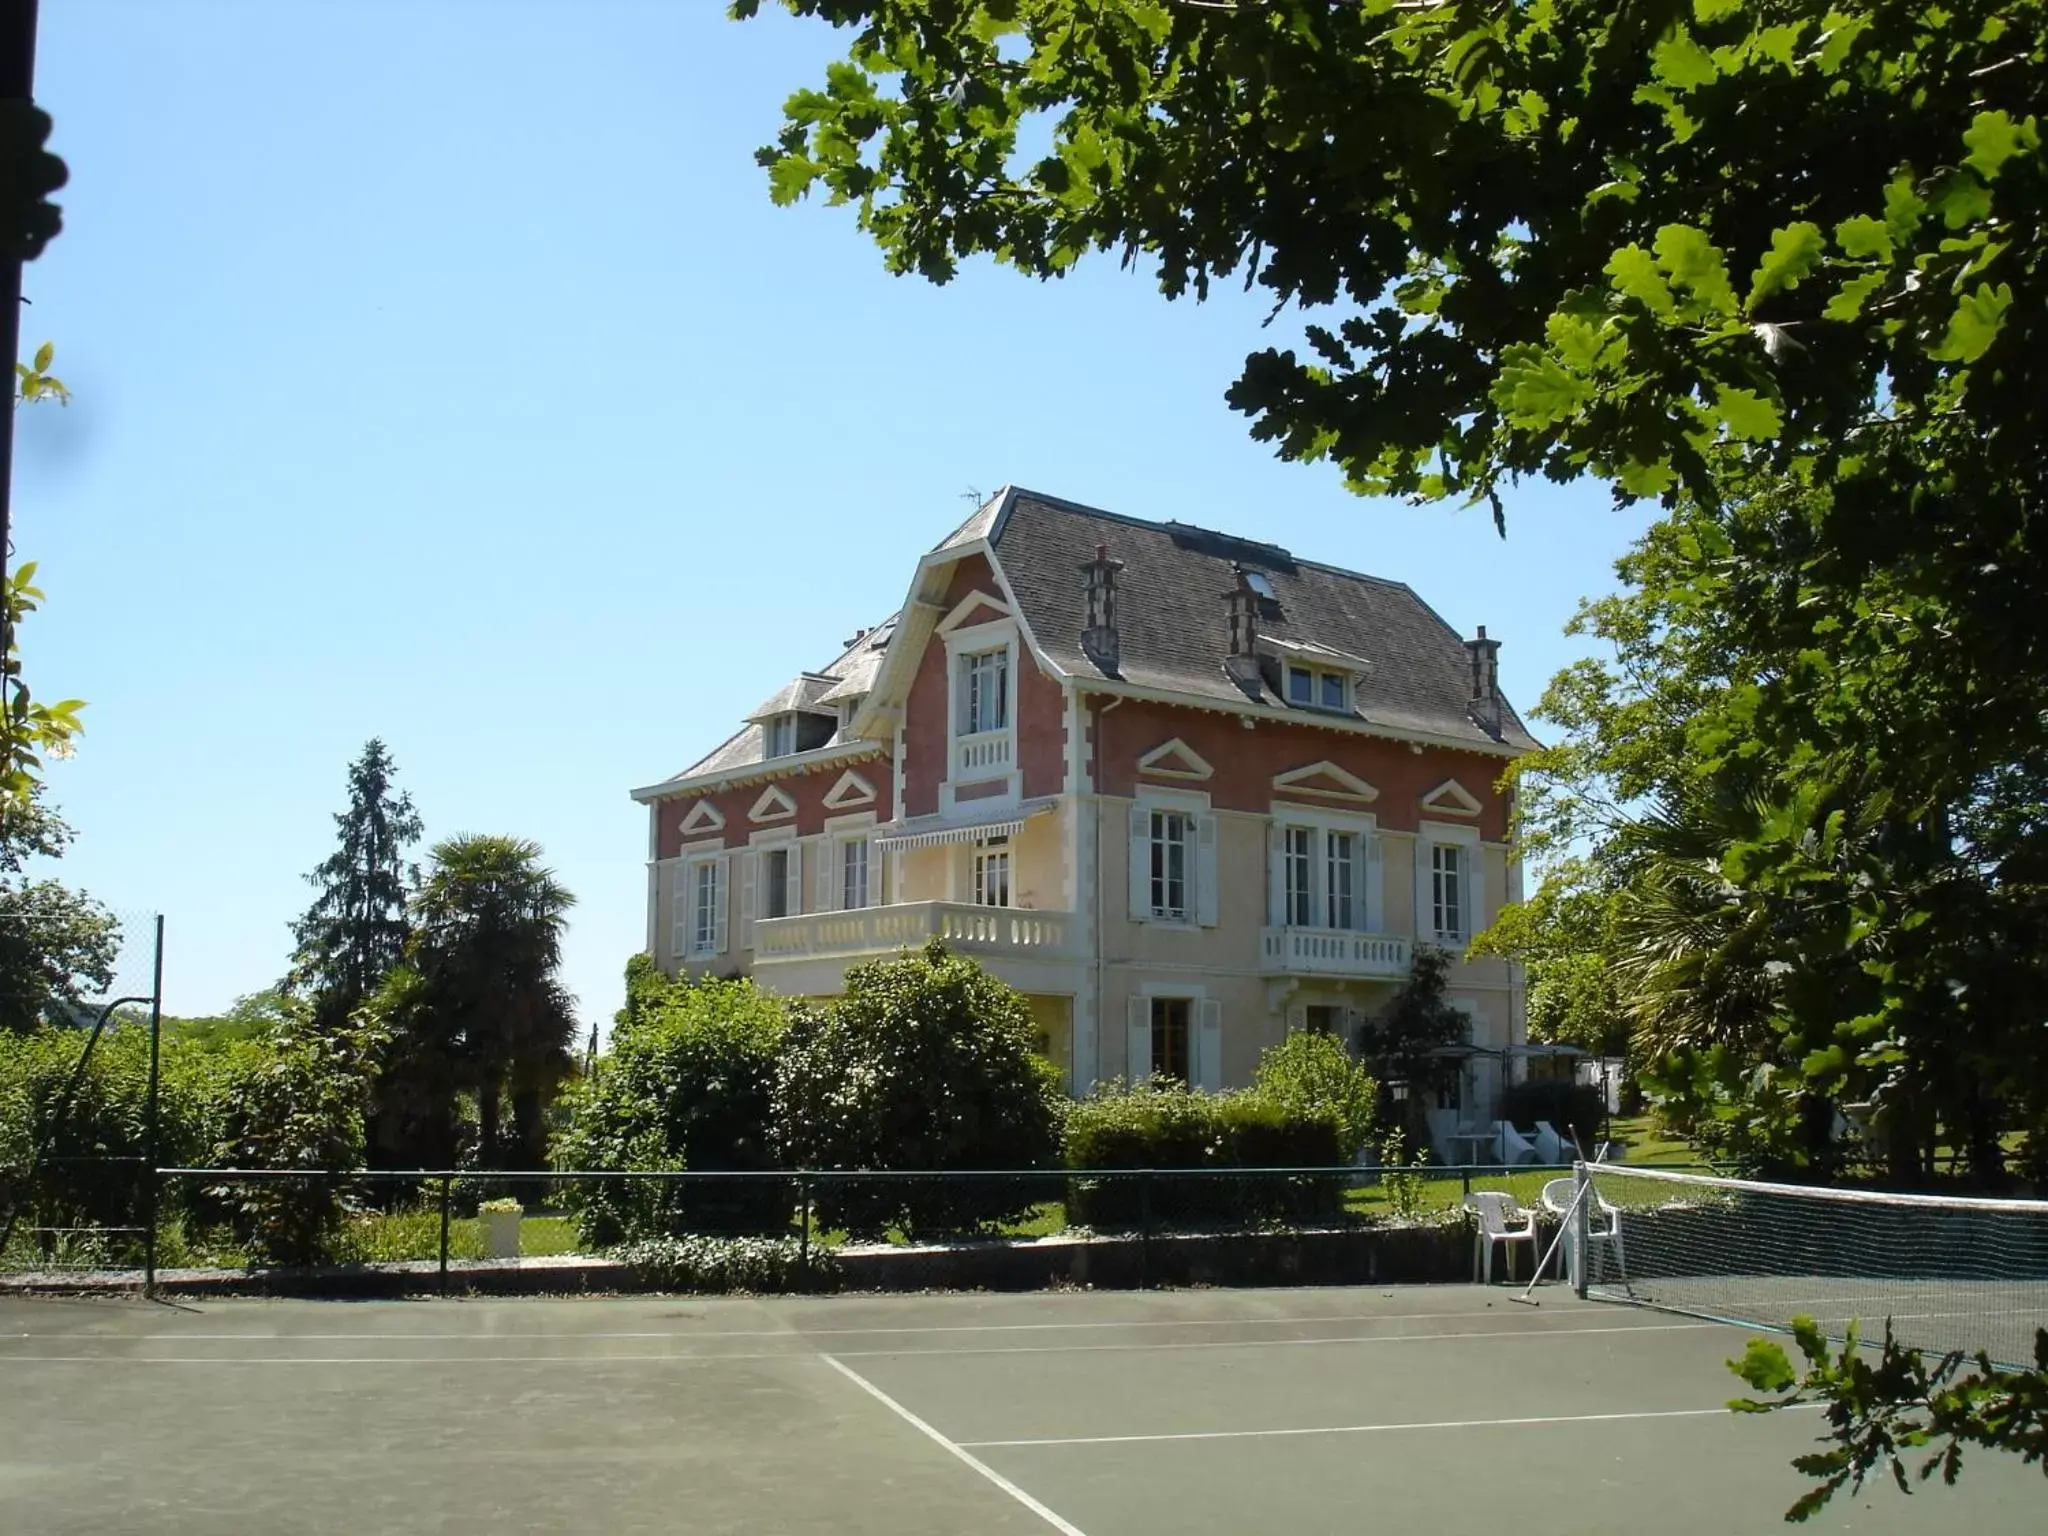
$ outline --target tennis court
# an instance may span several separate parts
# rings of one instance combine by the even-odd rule
[[[1506,1532],[1523,1530],[1704,1536],[1773,1529],[1804,1483],[1787,1465],[1819,1428],[1812,1412],[1741,1418],[1723,1411],[1740,1384],[1723,1368],[1751,1330],[1543,1291],[1539,1308],[1513,1305],[1506,1288],[1459,1287],[864,1297],[157,1304],[49,1299],[0,1300],[0,1526],[34,1532],[634,1531],[972,1533]],[[1887,1485],[1832,1504],[1812,1529],[1857,1532],[2040,1532],[2048,1502],[2039,1471],[1974,1456],[1961,1487],[1904,1497]]]

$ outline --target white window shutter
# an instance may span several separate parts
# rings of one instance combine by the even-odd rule
[[[793,842],[789,845],[785,869],[785,913],[793,917],[804,911],[802,879],[804,844],[800,842]]]
[[[1201,1000],[1198,1004],[1199,1021],[1195,1068],[1196,1086],[1208,1092],[1220,1092],[1223,1086],[1222,1053],[1222,1004],[1216,1000]]]
[[[741,940],[743,948],[750,949],[754,947],[754,925],[758,904],[757,896],[759,853],[749,849],[740,855],[742,871],[741,892]]]
[[[1127,1048],[1126,1079],[1134,1084],[1144,1081],[1152,1073],[1150,999],[1141,995],[1130,998],[1127,1007]]]
[[[812,910],[819,912],[833,911],[839,907],[843,891],[843,861],[845,857],[844,845],[834,840],[822,839],[815,844],[814,895]]]
[[[1295,1003],[1288,1006],[1286,1013],[1286,1027],[1290,1034],[1305,1032],[1307,1027],[1307,1009],[1305,1004]]]
[[[1433,942],[1436,936],[1432,884],[1433,845],[1423,837],[1413,840],[1415,900],[1414,934],[1420,940]]]
[[[1285,834],[1283,825],[1277,821],[1269,822],[1267,830],[1269,897],[1269,924],[1277,928],[1285,925],[1287,916],[1286,896]]]
[[[1359,926],[1370,933],[1383,931],[1383,901],[1381,840],[1376,831],[1364,837],[1365,850],[1364,887],[1362,895],[1362,916]]]
[[[680,962],[688,953],[693,920],[692,903],[695,886],[693,866],[677,862],[670,867],[669,876],[671,911],[671,958]]]
[[[1129,902],[1131,919],[1138,921],[1149,920],[1153,914],[1151,903],[1151,865],[1150,814],[1142,802],[1132,801],[1130,808],[1130,839]]]
[[[1483,848],[1477,844],[1467,845],[1461,860],[1460,881],[1462,937],[1468,939],[1482,931],[1487,924],[1483,909],[1484,875]]]
[[[1195,865],[1195,899],[1197,920],[1202,927],[1216,927],[1219,921],[1218,846],[1217,820],[1213,813],[1203,812],[1195,816],[1197,855]]]
[[[730,856],[720,855],[713,864],[713,881],[712,898],[714,911],[713,924],[714,928],[713,941],[714,951],[722,955],[726,951],[728,935],[728,907],[731,896],[729,878]]]

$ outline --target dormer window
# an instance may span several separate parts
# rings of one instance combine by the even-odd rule
[[[765,757],[773,758],[791,755],[796,751],[796,716],[792,713],[776,716],[767,723]]]
[[[960,735],[971,735],[1003,730],[1008,726],[1008,648],[996,648],[959,657],[963,706],[959,722]]]
[[[1351,712],[1350,679],[1346,673],[1315,668],[1291,662],[1286,665],[1286,694],[1288,703],[1293,706],[1345,713]]]

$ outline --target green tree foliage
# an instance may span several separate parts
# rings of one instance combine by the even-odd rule
[[[363,1020],[337,1029],[320,1027],[302,1014],[287,1013],[260,1039],[232,1052],[219,1100],[219,1140],[213,1151],[215,1166],[255,1169],[354,1170],[364,1165],[366,1116],[370,1108],[376,1058],[383,1043],[378,1026]],[[313,1264],[328,1257],[349,1210],[349,1185],[343,1178],[228,1181],[209,1192],[229,1211],[238,1236],[258,1261],[285,1264]]]
[[[280,990],[273,988],[239,997],[223,1015],[187,1017],[164,1016],[161,1021],[162,1037],[172,1049],[183,1047],[210,1053],[226,1053],[242,1043],[262,1041],[299,1006]]]
[[[32,786],[26,798],[6,806],[0,817],[0,1032],[30,1030],[54,1013],[68,1016],[93,996],[104,996],[111,984],[120,941],[119,923],[100,903],[53,880],[32,879],[25,870],[29,858],[60,858],[73,839],[72,829],[40,800],[40,789]]]
[[[10,550],[0,551],[0,818],[21,810],[39,781],[44,756],[68,758],[83,727],[79,715],[85,704],[74,698],[47,705],[31,697],[17,641],[20,623],[39,606],[45,595],[35,583],[37,565],[29,561],[10,572],[4,569]],[[32,364],[16,361],[16,406],[46,400],[68,405],[71,394],[60,378],[49,372],[55,352],[47,341],[37,350]],[[0,103],[0,135],[10,131],[6,119],[23,104]],[[55,233],[55,207],[42,203],[42,216],[49,218],[48,233]],[[55,164],[61,184],[62,163],[36,151],[41,161]],[[42,236],[29,238],[31,247],[39,252]],[[38,114],[44,132],[49,120]]]
[[[1451,954],[1434,945],[1416,944],[1408,975],[1380,1013],[1361,1024],[1357,1043],[1364,1065],[1385,1089],[1399,1083],[1407,1088],[1405,1125],[1389,1115],[1389,1129],[1400,1129],[1418,1139],[1425,1139],[1428,1131],[1422,1116],[1428,1098],[1458,1079],[1461,1063],[1449,1049],[1468,1043],[1469,1019],[1447,1001],[1446,992]]]
[[[1052,1165],[1058,1151],[1060,1100],[1056,1068],[1034,1053],[1036,1031],[1021,996],[936,940],[920,953],[848,968],[842,996],[823,1011],[793,1010],[778,1067],[774,1101],[781,1155],[789,1165],[822,1169],[945,1170],[1031,1169]],[[1012,1216],[1033,1203],[1029,1187],[922,1180],[836,1186],[821,1201],[828,1223],[861,1233],[959,1231]]]
[[[1587,0],[1510,7],[1391,0],[1096,4],[1094,0],[784,0],[787,9],[847,28],[848,56],[787,101],[783,133],[761,156],[778,202],[816,190],[853,208],[893,269],[943,281],[977,253],[1046,279],[1095,250],[1153,263],[1163,293],[1203,297],[1215,281],[1238,279],[1309,315],[1306,356],[1275,348],[1252,355],[1229,398],[1287,458],[1333,459],[1360,491],[1481,498],[1517,474],[1600,474],[1628,496],[1686,486],[1710,499],[1720,451],[1843,464],[1870,417],[1969,413],[2005,463],[2034,456],[2047,399],[2043,153],[2036,112],[2048,53],[2038,0],[1847,0],[1832,8],[1789,0],[1670,0],[1620,8]]]
[[[1824,1404],[1831,1448],[1799,1458],[1794,1465],[1818,1481],[1787,1512],[1786,1520],[1801,1523],[1816,1514],[1844,1487],[1857,1496],[1867,1478],[1888,1473],[1902,1493],[1939,1473],[1945,1485],[1957,1481],[1968,1446],[2008,1451],[2048,1473],[2048,1330],[2036,1330],[2034,1367],[2028,1371],[1999,1368],[1981,1352],[1969,1372],[1967,1356],[1955,1352],[1936,1361],[1899,1345],[1888,1325],[1882,1350],[1874,1359],[1852,1333],[1836,1353],[1811,1318],[1794,1321],[1794,1337],[1806,1364],[1803,1372],[1795,1370],[1781,1344],[1753,1339],[1744,1356],[1729,1367],[1762,1397],[1739,1399],[1729,1405],[1739,1412],[1769,1412],[1804,1404]]]
[[[486,1166],[541,1167],[546,1155],[544,1110],[573,1065],[570,1048],[576,1025],[571,1000],[558,979],[562,933],[574,898],[539,861],[543,850],[530,840],[471,834],[434,845],[425,879],[411,905],[412,928],[402,964],[387,976],[370,1009],[390,1035],[379,1091],[379,1154],[418,1166],[450,1166],[459,1154],[456,1094],[476,1094],[480,1156]],[[509,1144],[501,1132],[502,1106],[509,1093],[515,1123]]]
[[[372,738],[348,771],[348,807],[334,817],[340,846],[306,878],[320,894],[292,928],[296,949],[286,988],[310,998],[315,1024],[326,1029],[344,1025],[402,958],[409,927],[405,903],[419,881],[418,865],[407,862],[407,850],[419,840],[423,828],[409,795],[393,789],[396,768],[383,741]]]
[[[629,963],[626,1007],[619,1013],[608,1049],[589,1075],[564,1092],[565,1123],[553,1146],[554,1165],[567,1169],[611,1169],[763,1171],[777,1167],[772,1101],[778,1051],[785,1026],[784,1004],[747,981],[669,981],[642,954]],[[743,1181],[683,1186],[612,1182],[569,1185],[584,1243],[603,1246],[634,1238],[692,1231],[786,1232],[794,1205],[792,1183],[782,1177],[756,1185]]]
[[[1338,1127],[1337,1161],[1351,1163],[1371,1139],[1377,1123],[1379,1087],[1366,1068],[1350,1056],[1336,1036],[1298,1031],[1262,1053],[1252,1092],[1288,1115],[1305,1118],[1324,1115]]]

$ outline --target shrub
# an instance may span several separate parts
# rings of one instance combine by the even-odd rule
[[[607,1255],[634,1268],[644,1283],[665,1290],[700,1293],[813,1291],[836,1289],[842,1273],[832,1252],[813,1246],[807,1256],[795,1238],[723,1238],[692,1236],[644,1239],[612,1248]]]
[[[1501,1095],[1500,1116],[1520,1126],[1532,1126],[1536,1120],[1546,1120],[1567,1142],[1575,1132],[1580,1145],[1591,1156],[1604,1123],[1605,1104],[1599,1087],[1555,1079],[1526,1081],[1510,1085]]]
[[[786,1027],[784,1004],[747,981],[668,981],[643,964],[628,967],[628,1006],[620,1013],[610,1049],[588,1077],[566,1090],[564,1127],[554,1140],[553,1161],[562,1169],[647,1171],[716,1170],[744,1172],[773,1169],[777,1161],[772,1132],[772,1094],[777,1056]],[[717,1181],[578,1181],[565,1185],[567,1203],[577,1212],[580,1238],[591,1246],[684,1231],[780,1234],[788,1230],[795,1201],[786,1179]]]
[[[0,1033],[0,1214],[20,1208],[17,1229],[134,1227],[143,1215],[148,1053],[148,1030],[126,1021],[104,1031],[67,1107],[63,1099],[89,1038],[89,1031],[47,1025],[21,1034]],[[225,1059],[166,1039],[161,1053],[158,1154],[160,1165],[191,1165],[209,1160],[219,1131],[219,1086]],[[127,1233],[95,1247],[101,1259],[132,1257],[139,1244]],[[167,1185],[163,1193],[166,1216],[174,1216],[197,1191]],[[31,1161],[37,1164],[32,1184],[27,1176]]]
[[[919,954],[849,968],[843,996],[825,1011],[793,1013],[775,1083],[776,1124],[785,1161],[821,1169],[945,1170],[1026,1169],[1048,1166],[1058,1154],[1058,1073],[1035,1053],[1033,1023],[1020,995],[935,941]],[[1044,1193],[1026,1181],[849,1181],[819,1190],[818,1208],[823,1223],[858,1236],[878,1236],[893,1228],[914,1239],[978,1230],[1023,1215]]]
[[[375,1026],[363,1022],[320,1032],[297,1012],[274,1023],[260,1040],[231,1053],[221,1101],[222,1136],[213,1153],[218,1165],[252,1169],[350,1170],[364,1166],[365,1116],[371,1104],[374,1058],[384,1041]],[[257,1263],[308,1264],[331,1258],[353,1193],[346,1178],[306,1178],[227,1181],[209,1192],[227,1207],[238,1236]]]
[[[1076,1169],[1215,1169],[1214,1175],[1155,1178],[1079,1178],[1069,1181],[1068,1215],[1077,1224],[1119,1231],[1146,1224],[1250,1223],[1334,1215],[1341,1201],[1342,1176],[1282,1176],[1232,1177],[1224,1170],[1248,1168],[1328,1168],[1346,1161],[1338,1120],[1326,1110],[1300,1110],[1251,1091],[1215,1095],[1193,1091],[1180,1084],[1157,1080],[1132,1086],[1111,1081],[1068,1110],[1064,1146],[1066,1166]]]
[[[1298,1115],[1325,1114],[1335,1121],[1339,1132],[1338,1162],[1352,1162],[1375,1133],[1378,1085],[1363,1065],[1352,1058],[1334,1036],[1298,1031],[1263,1053],[1254,1082],[1254,1091],[1263,1099]]]

